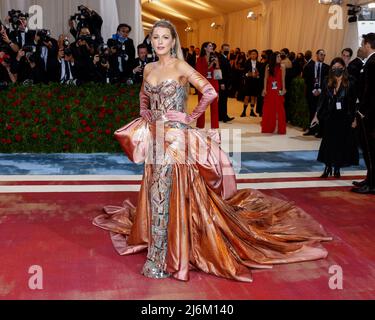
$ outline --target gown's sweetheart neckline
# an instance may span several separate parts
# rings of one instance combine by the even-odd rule
[[[181,85],[179,81],[174,79],[167,79],[156,85],[152,85],[151,83],[144,79],[145,84],[146,84],[152,88],[157,88],[162,86],[166,83],[169,82],[173,83],[173,82],[177,84],[178,86],[182,87],[185,85]]]

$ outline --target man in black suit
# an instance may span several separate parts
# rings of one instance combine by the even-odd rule
[[[303,76],[305,83],[305,92],[310,114],[310,123],[311,123],[315,115],[317,107],[322,90],[323,83],[329,72],[329,66],[326,64],[324,62],[326,55],[325,51],[323,49],[319,49],[316,53],[316,61],[312,60],[305,65],[303,72]],[[309,128],[307,132],[303,136],[316,135],[318,131],[313,129],[314,128]]]
[[[17,28],[10,32],[8,38],[7,34],[3,35],[3,41],[11,48],[14,53],[18,53],[19,50],[25,46],[29,46],[34,44],[35,32],[34,30],[28,30],[27,26],[28,22],[26,14],[21,14],[18,16],[18,20],[16,24]]]
[[[362,48],[359,48],[357,52],[357,57],[349,63],[348,67],[348,71],[351,76],[358,82],[360,78],[361,70],[363,69],[364,63],[365,55]]]
[[[195,46],[191,45],[193,46],[190,46],[189,51],[187,58],[187,62],[191,67],[195,68],[196,64],[196,59],[197,61],[195,50]]]
[[[144,70],[145,66],[150,62],[148,59],[148,50],[147,45],[143,44],[138,45],[137,50],[138,54],[138,58],[136,58],[133,67],[133,82],[139,84],[143,83],[143,78]]]
[[[236,118],[229,117],[227,113],[228,95],[229,89],[231,82],[231,67],[230,62],[228,58],[230,51],[230,46],[227,44],[222,44],[221,51],[218,55],[219,60],[219,64],[222,72],[222,80],[219,80],[220,89],[219,92],[219,121],[223,121],[225,123],[233,120]]]
[[[363,35],[362,48],[367,58],[366,58],[363,70],[361,73],[360,88],[361,96],[358,110],[357,111],[357,121],[359,124],[361,146],[366,165],[368,170],[367,177],[364,181],[352,183],[358,188],[351,189],[353,192],[361,194],[375,194],[375,92],[374,88],[375,78],[375,33],[371,33]]]

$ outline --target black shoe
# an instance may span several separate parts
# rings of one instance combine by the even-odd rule
[[[332,176],[332,167],[328,166],[326,166],[324,171],[320,178],[324,178],[324,179],[329,177]]]
[[[257,116],[253,109],[252,108],[250,115],[250,117],[257,117]]]
[[[303,136],[315,136],[315,132],[313,130],[309,129],[308,131],[303,134]]]
[[[315,137],[319,139],[323,138],[323,137],[321,133],[317,133],[316,132]]]
[[[364,180],[359,182],[360,181],[353,181],[353,182],[352,184],[356,187],[360,188],[366,185],[367,185],[367,179]]]
[[[360,188],[353,188],[351,191],[358,194],[375,194],[375,187],[371,187],[367,185],[364,186]]]
[[[334,171],[334,177],[337,178],[341,178],[341,175],[340,168],[335,168]]]
[[[232,121],[236,118],[233,117],[228,117],[227,119],[222,122],[226,123]]]

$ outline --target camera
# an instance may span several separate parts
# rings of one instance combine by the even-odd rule
[[[21,17],[28,18],[29,18],[29,14],[27,13],[23,13],[19,10],[18,10],[13,9],[8,12],[8,16],[11,18],[9,20],[14,30],[17,30],[21,24],[21,20],[20,19]]]
[[[87,20],[89,19],[91,15],[89,10],[83,5],[79,5],[78,8],[79,13],[77,13],[70,17],[70,20],[75,21],[77,21],[77,26],[78,30],[79,30],[85,27],[88,27],[89,25]]]
[[[216,58],[216,57],[215,53],[211,53],[209,59],[209,63],[212,63]]]
[[[94,44],[95,36],[91,35],[80,35],[79,37],[78,35],[77,41],[85,41],[89,46]]]
[[[109,61],[109,49],[108,45],[104,44],[101,44],[98,49],[99,53],[100,61],[101,64],[107,64]]]
[[[70,42],[68,38],[66,37],[65,37],[62,43],[63,44],[63,48],[66,49],[70,47]]]
[[[25,53],[25,56],[28,61],[32,63],[35,63],[37,59],[36,48],[36,46],[29,45],[25,45],[22,49]]]
[[[51,35],[50,31],[45,29],[42,29],[37,31],[37,36],[40,37],[40,42],[43,43],[49,42],[51,39]]]

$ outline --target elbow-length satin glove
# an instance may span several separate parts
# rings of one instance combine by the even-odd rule
[[[144,90],[144,86],[143,84],[139,94],[140,100],[140,115],[145,121],[150,122],[152,121],[152,113],[150,109],[149,108],[150,103],[150,99],[148,95],[147,95]]]

